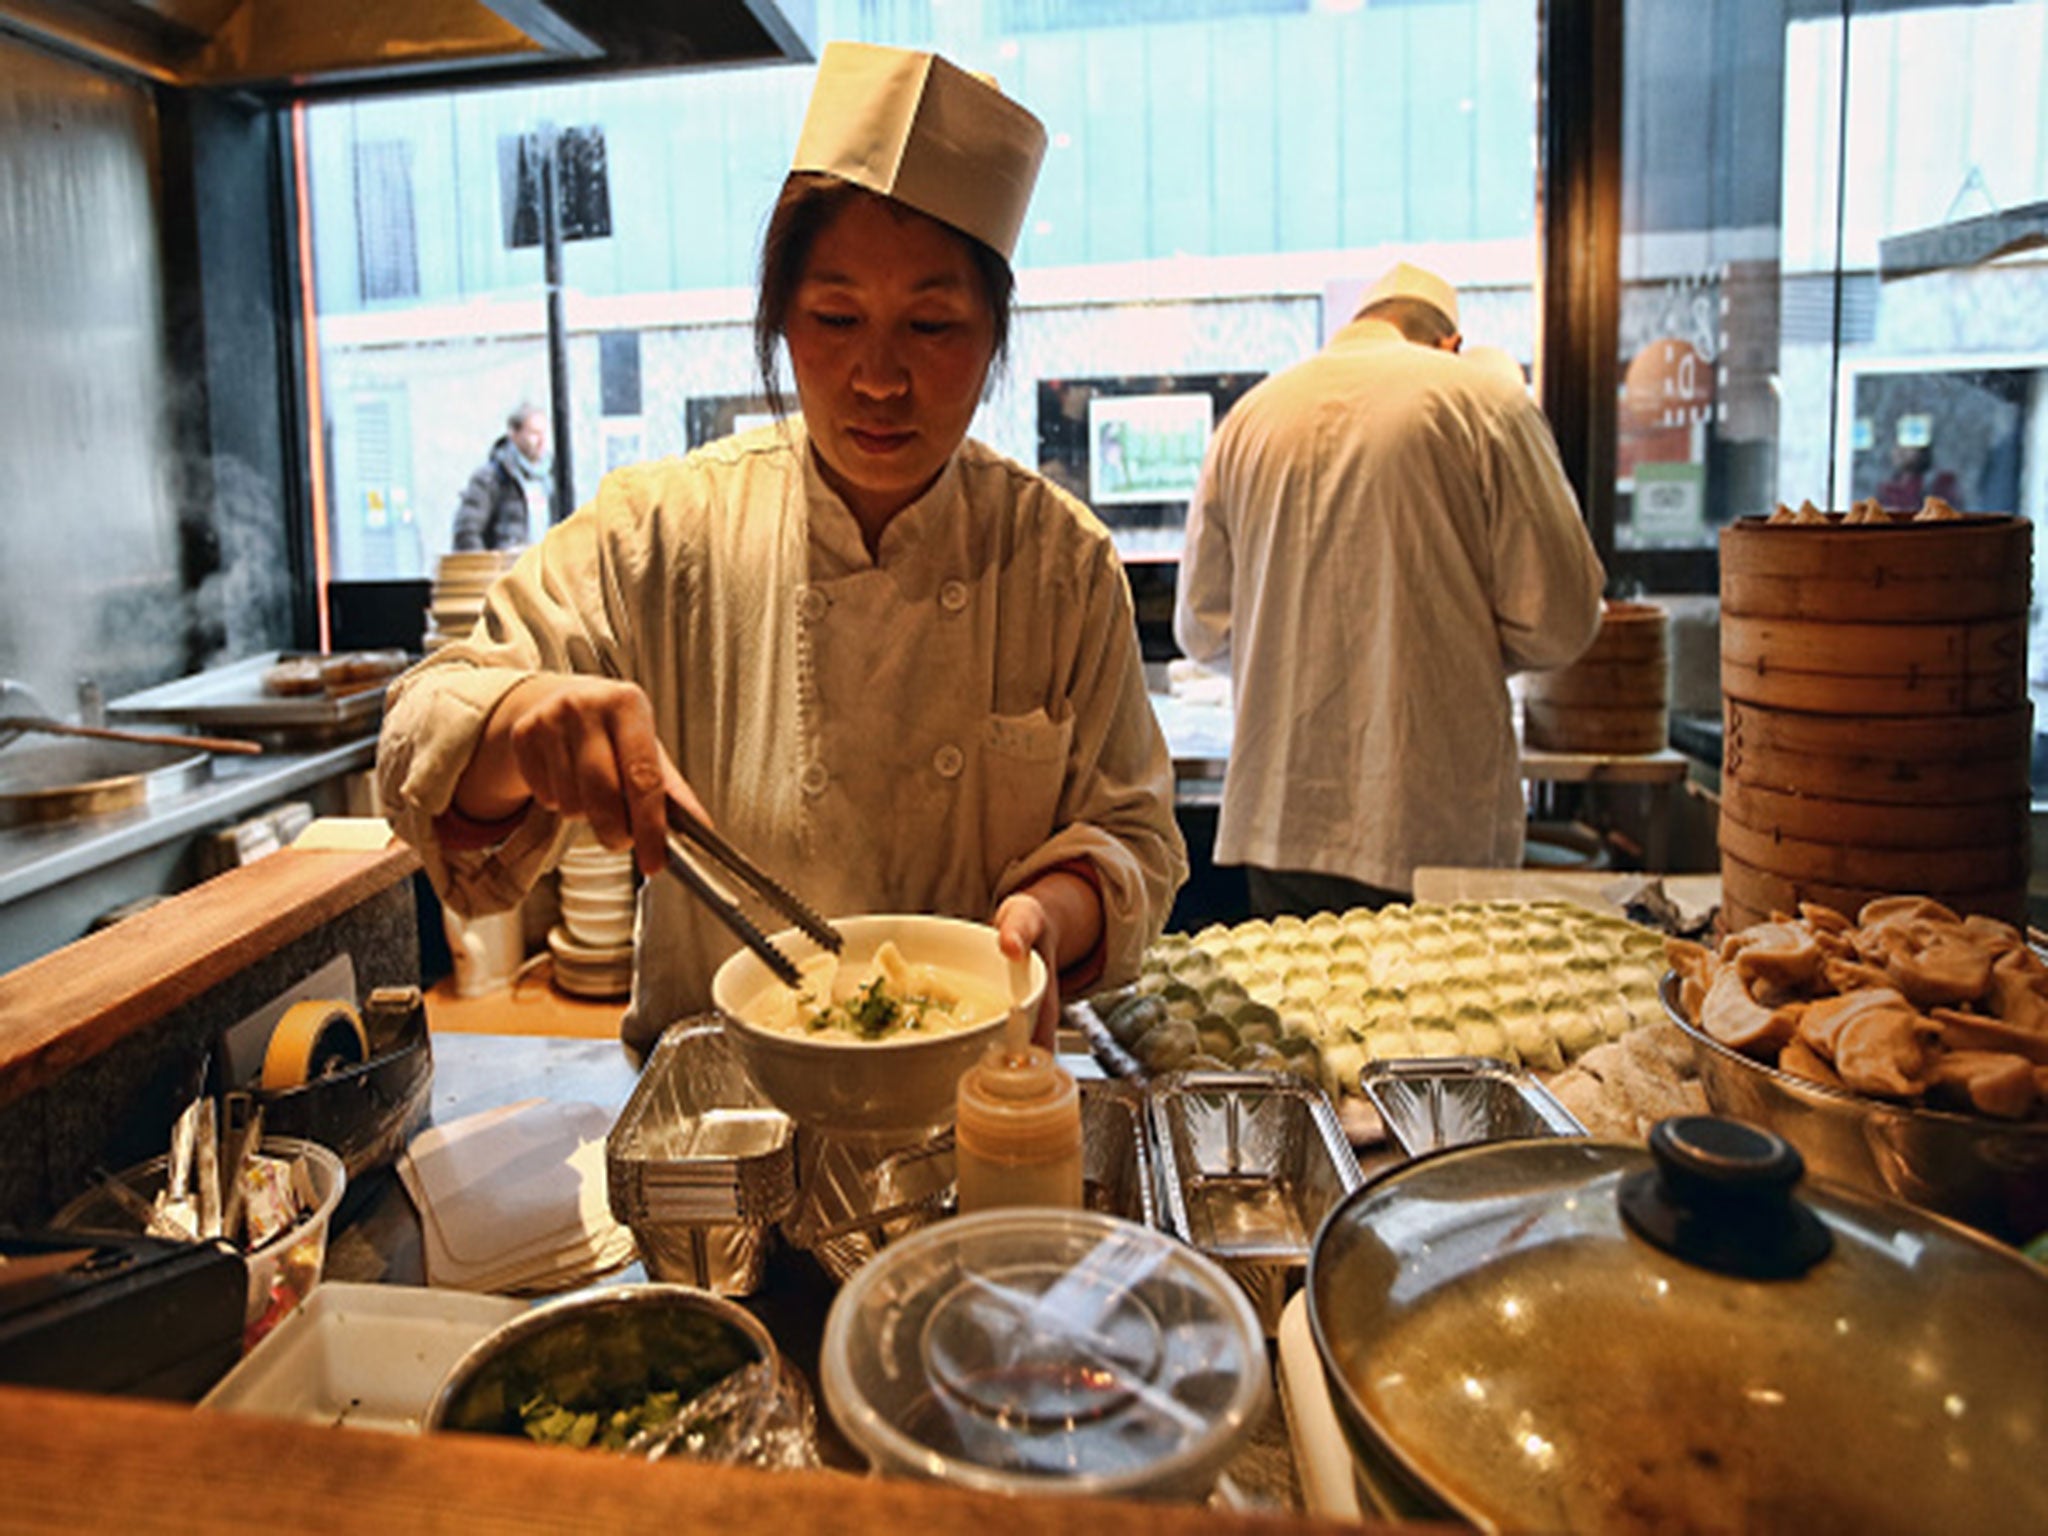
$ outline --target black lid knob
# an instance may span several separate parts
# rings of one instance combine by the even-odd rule
[[[1751,1279],[1789,1278],[1804,1273],[1829,1254],[1833,1241],[1825,1225],[1793,1194],[1805,1171],[1799,1151],[1773,1133],[1747,1124],[1712,1116],[1684,1116],[1657,1122],[1648,1139],[1656,1168],[1627,1176],[1617,1193],[1621,1212],[1631,1229],[1666,1252],[1715,1272]]]

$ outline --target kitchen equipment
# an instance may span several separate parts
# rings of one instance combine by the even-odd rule
[[[14,1385],[189,1400],[197,1398],[233,1364],[241,1352],[247,1273],[243,1258],[224,1243],[185,1244],[137,1235],[0,1231],[0,1380]]]
[[[658,1280],[686,1283],[728,1295],[751,1295],[761,1287],[774,1224],[788,1214],[796,1196],[794,1124],[754,1087],[715,1014],[673,1024],[660,1036],[606,1141],[607,1192],[612,1214],[630,1226],[647,1269]]]
[[[1167,1230],[1216,1262],[1246,1290],[1267,1333],[1275,1330],[1283,1304],[1304,1275],[1315,1232],[1328,1211],[1361,1182],[1362,1174],[1328,1097],[1317,1086],[1291,1074],[1198,1072],[1166,1074],[1151,1085],[1151,1124],[1159,1155]]]
[[[0,828],[53,824],[166,802],[209,781],[213,760],[203,752],[180,748],[153,747],[64,740],[42,742],[18,741],[0,751]]]
[[[1269,1394],[1266,1352],[1259,1324],[1240,1288],[1212,1262],[1162,1234],[1093,1212],[1004,1210],[953,1219],[912,1235],[881,1253],[842,1288],[827,1317],[821,1360],[822,1391],[835,1422],[878,1471],[1002,1493],[1202,1498],[1264,1412]]]
[[[1754,1531],[2042,1530],[2048,1515],[2039,1451],[2048,1430],[2048,1384],[2031,1365],[2048,1343],[2048,1273],[1965,1228],[1842,1185],[1801,1179],[1799,1155],[1779,1137],[1729,1120],[1690,1117],[1658,1122],[1648,1149],[1568,1138],[1457,1147],[1384,1173],[1344,1200],[1318,1234],[1306,1288],[1316,1345],[1353,1450],[1394,1514],[1459,1516],[1485,1529]]]
[[[821,950],[840,953],[844,942],[839,932],[786,888],[732,847],[711,827],[671,796],[667,803],[669,834],[665,845],[669,870],[786,985],[797,988],[802,981],[793,961],[745,915],[741,900],[722,886],[721,878],[737,881],[745,892],[772,907]],[[704,867],[707,862],[719,872],[714,876]]]
[[[261,1152],[273,1158],[302,1160],[311,1179],[315,1208],[284,1232],[246,1254],[245,1326],[254,1333],[266,1317],[278,1314],[313,1291],[324,1268],[329,1228],[348,1181],[343,1164],[334,1152],[313,1142],[267,1134],[260,1142]],[[135,1235],[141,1224],[127,1203],[103,1185],[85,1192],[58,1212],[51,1225],[60,1232]],[[152,1202],[166,1183],[170,1158],[161,1155],[115,1176],[118,1183],[145,1202]]]
[[[1506,1062],[1491,1058],[1460,1057],[1444,1059],[1401,1059],[1366,1063],[1360,1086],[1400,1151],[1410,1158],[1451,1145],[1534,1136],[1585,1135],[1585,1129],[1539,1081]]]
[[[521,1436],[523,1406],[539,1393],[573,1413],[608,1413],[659,1392],[674,1392],[687,1400],[747,1366],[763,1366],[708,1459],[751,1464],[781,1461],[802,1417],[800,1388],[795,1387],[766,1328],[741,1306],[710,1293],[679,1285],[639,1284],[596,1289],[536,1307],[501,1325],[467,1351],[446,1376],[427,1408],[424,1429]]]
[[[953,1122],[957,1080],[1004,1027],[1006,1008],[961,1029],[932,1033],[900,1033],[870,1042],[832,1031],[799,1036],[751,1022],[747,1015],[753,1001],[779,981],[761,956],[745,949],[728,958],[714,974],[711,992],[747,1068],[770,1101],[802,1125],[835,1136],[864,1136],[906,1146]],[[864,970],[885,942],[893,942],[909,964],[933,964],[961,974],[999,998],[1008,999],[1007,965],[992,927],[957,919],[919,915],[877,915],[838,919],[833,925],[843,938],[841,969]],[[774,936],[772,943],[798,961],[821,952],[816,940],[792,930]],[[1034,1008],[1046,982],[1042,959],[1033,955],[1028,1008]]]
[[[37,716],[9,715],[0,724],[0,745],[21,732],[221,753],[231,755],[256,755],[262,752],[260,744],[240,739],[124,730],[66,723]]]
[[[1527,673],[1518,679],[1523,701],[1524,739],[1531,748],[1563,752],[1642,754],[1658,752],[1668,745],[1667,720],[1669,669],[1667,650],[1668,615],[1663,608],[1651,603],[1608,600],[1603,605],[1600,626],[1587,650],[1566,667]]]
[[[304,747],[349,739],[376,731],[389,682],[380,682],[337,697],[324,692],[283,696],[265,691],[265,675],[285,661],[301,654],[272,650],[108,701],[106,711],[109,723],[142,722],[172,723],[204,730],[243,732],[278,747]]]
[[[1158,1193],[1145,1090],[1135,1085],[1107,1079],[1078,1077],[1083,1136],[1083,1201],[1086,1209],[1152,1227],[1159,1227]]]
[[[507,1298],[412,1286],[329,1281],[321,1285],[200,1399],[199,1408],[285,1418],[328,1427],[352,1427],[415,1434],[438,1386],[464,1353],[498,1326],[528,1310],[525,1303]]]
[[[1922,891],[1956,910],[2021,921],[2027,880],[2030,749],[2027,666],[2032,528],[2025,517],[1978,515],[1925,523],[1903,516],[1851,524],[1832,515],[1822,524],[1739,519],[1720,533],[1721,682],[1726,714],[1719,828],[1726,928],[1733,931],[1810,900],[1852,913],[1874,896]]]
[[[1666,1014],[1691,1044],[1708,1104],[1717,1112],[1766,1128],[1797,1146],[1813,1173],[1942,1214],[2017,1245],[2048,1231],[2048,1120],[2008,1121],[1890,1102],[1793,1076],[1729,1048],[1690,1023],[1679,1000],[1679,979],[1674,971],[1659,986]]]

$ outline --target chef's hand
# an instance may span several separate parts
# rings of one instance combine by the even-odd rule
[[[505,694],[489,716],[472,761],[456,787],[455,808],[475,820],[496,821],[518,813],[530,800],[562,816],[583,818],[607,848],[632,848],[640,872],[651,877],[664,867],[668,794],[701,816],[703,808],[656,738],[651,704],[637,685],[597,678],[549,674],[526,679]]]
[[[1034,1027],[1034,1043],[1052,1051],[1061,1009],[1057,980],[1062,971],[1088,958],[1100,939],[1103,918],[1099,896],[1091,883],[1070,872],[1056,869],[1016,892],[999,904],[993,919],[1001,952],[1015,960],[1035,951],[1044,961],[1047,979]]]

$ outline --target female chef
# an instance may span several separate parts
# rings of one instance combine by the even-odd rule
[[[778,346],[788,354],[802,416],[605,477],[595,501],[554,529],[495,586],[474,636],[440,650],[392,689],[380,748],[379,782],[392,818],[452,907],[473,914],[511,906],[550,864],[578,818],[609,846],[633,848],[643,882],[627,1040],[644,1048],[671,1021],[708,1006],[710,975],[736,942],[662,867],[667,794],[707,814],[729,839],[827,915],[916,910],[992,921],[1013,958],[1036,948],[1065,993],[1133,975],[1187,871],[1165,745],[1147,701],[1128,588],[1108,534],[1078,501],[964,435],[1009,328],[1012,252],[1045,141],[1040,123],[992,86],[930,54],[839,42],[826,49],[792,168],[764,238],[755,333],[771,400]],[[1058,1005],[1050,987],[1039,1036],[1048,1038]]]

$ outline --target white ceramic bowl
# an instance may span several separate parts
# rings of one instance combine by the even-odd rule
[[[713,977],[712,996],[752,1077],[773,1105],[801,1124],[833,1134],[916,1137],[952,1123],[958,1078],[1001,1032],[1008,1012],[949,1033],[862,1041],[836,1035],[796,1036],[748,1023],[741,1012],[765,989],[782,985],[755,954],[743,948],[723,963]],[[893,940],[908,962],[940,965],[969,975],[1001,996],[1008,997],[1008,967],[992,927],[964,920],[924,915],[872,915],[832,920],[845,941],[841,964],[863,968],[885,941]],[[775,944],[795,962],[820,952],[817,944],[794,929],[771,936]],[[1042,959],[1032,955],[1026,1011],[1034,1016],[1047,979]]]

